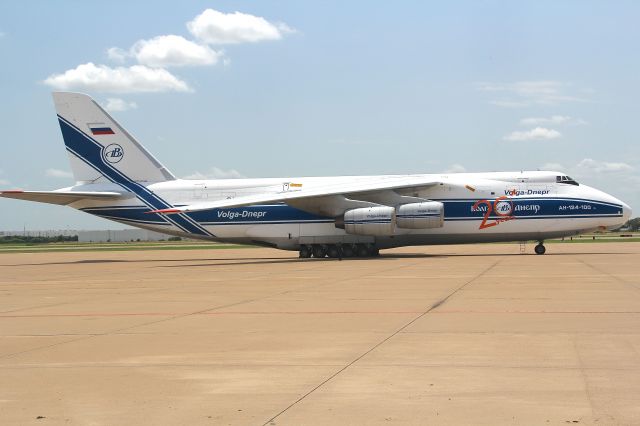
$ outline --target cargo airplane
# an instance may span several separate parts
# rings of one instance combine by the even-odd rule
[[[561,172],[539,171],[363,176],[272,178],[256,179],[185,180],[177,178],[89,96],[76,93],[56,92],[53,97],[63,138],[76,182],[73,186],[52,191],[8,190],[0,193],[3,197],[69,206],[87,213],[128,225],[182,237],[216,241],[261,245],[287,250],[298,250],[301,257],[364,257],[377,255],[379,250],[400,246],[534,240],[536,254],[545,254],[544,240],[574,235],[594,230],[620,227],[631,215],[630,207],[613,196],[580,183]]]

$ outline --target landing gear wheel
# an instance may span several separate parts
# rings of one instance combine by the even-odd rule
[[[374,257],[376,257],[380,255],[379,250],[378,248],[374,246],[371,246],[368,248],[369,256]]]
[[[302,258],[310,258],[312,254],[312,249],[310,246],[306,245],[301,245],[299,249],[299,257]]]
[[[327,252],[327,247],[324,245],[318,244],[314,244],[313,247],[313,257],[318,258],[323,258],[326,256]]]
[[[342,247],[342,256],[345,257],[353,257],[354,255],[354,250],[352,245],[350,244],[343,244]]]
[[[336,245],[332,245],[334,244],[330,245],[329,245],[327,250],[327,254],[329,258],[337,258],[341,257],[340,254],[340,248]]]
[[[541,255],[545,254],[546,250],[546,249],[542,242],[539,243],[539,244],[535,246],[534,250],[537,255]]]
[[[369,251],[366,245],[362,244],[356,244],[356,256],[359,257],[368,257],[369,255]]]

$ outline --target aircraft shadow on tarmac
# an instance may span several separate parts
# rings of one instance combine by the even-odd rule
[[[174,265],[161,265],[155,266],[164,268],[181,267],[238,265],[259,264],[296,263],[306,262],[308,263],[334,261],[364,261],[373,259],[361,258],[351,258],[335,259],[331,258],[317,259],[312,258],[308,259],[276,257],[278,258],[238,258],[234,259],[224,258],[207,258],[195,259],[191,258],[175,259],[145,259],[135,260],[113,259],[96,259],[78,260],[66,262],[55,262],[33,263],[6,265],[7,266],[36,266],[69,265],[97,264],[108,263],[181,263]],[[376,260],[393,260],[401,258],[442,258],[447,256],[431,254],[402,254],[400,255],[382,255],[376,258]],[[183,264],[186,262],[216,262],[214,263]]]
[[[309,262],[346,261],[389,261],[403,259],[437,259],[453,257],[470,257],[521,256],[538,256],[533,253],[511,253],[441,254],[415,253],[399,253],[397,254],[382,254],[375,258],[350,258],[336,259],[332,258],[316,259],[284,258],[280,257],[268,258],[239,258],[235,259],[223,258],[207,258],[193,259],[189,258],[175,259],[144,259],[136,260],[114,259],[95,259],[77,260],[66,262],[52,262],[15,264],[2,266],[36,266],[71,265],[121,263],[180,263],[173,265],[157,265],[156,267],[164,268],[187,267],[202,267],[262,264],[279,264]],[[609,254],[614,255],[628,253],[600,252],[583,252],[579,253],[548,253],[543,256],[573,256],[578,255],[583,256]],[[188,262],[208,262],[194,264]]]

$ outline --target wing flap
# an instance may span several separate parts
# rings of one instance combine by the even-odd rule
[[[72,191],[34,191],[12,190],[0,191],[1,197],[61,205],[67,205],[76,201],[83,200],[103,200],[108,199],[112,200],[130,198],[131,195],[127,193],[112,192]]]

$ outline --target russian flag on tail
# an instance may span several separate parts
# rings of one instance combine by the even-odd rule
[[[114,131],[103,123],[96,123],[90,124],[92,123],[88,124],[88,125],[93,136],[94,135],[109,135],[114,134]]]

